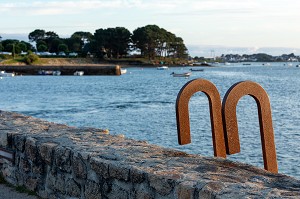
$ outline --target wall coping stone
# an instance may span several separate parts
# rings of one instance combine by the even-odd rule
[[[5,159],[0,159],[0,167],[2,176],[9,182],[15,185],[22,185],[31,190],[35,191],[43,198],[183,198],[300,198],[300,180],[281,174],[274,174],[253,166],[220,158],[206,157],[191,154],[150,144],[145,141],[139,141],[126,138],[122,135],[110,135],[108,131],[95,128],[81,128],[71,127],[63,124],[59,124],[12,112],[0,111],[0,147],[14,151],[15,155],[13,163]]]

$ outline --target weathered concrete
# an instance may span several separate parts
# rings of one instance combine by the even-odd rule
[[[300,181],[282,174],[273,174],[261,169],[248,165],[234,162],[220,158],[212,158],[189,154],[148,144],[146,142],[127,139],[120,135],[116,136],[109,135],[107,131],[91,128],[77,128],[45,121],[13,113],[1,111],[0,116],[0,147],[15,151],[14,162],[2,159],[1,174],[11,183],[15,185],[23,185],[29,189],[37,192],[40,197],[47,198],[155,198],[169,199],[178,198],[300,198]]]
[[[120,67],[117,65],[104,65],[90,64],[87,64],[83,65],[39,65],[18,65],[14,66],[0,65],[0,70],[3,70],[9,72],[14,72],[18,75],[38,75],[39,70],[50,70],[52,71],[57,70],[61,71],[61,75],[73,75],[75,71],[84,71],[84,75],[120,75]]]

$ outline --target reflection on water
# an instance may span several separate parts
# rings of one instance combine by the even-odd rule
[[[263,66],[259,64],[249,66],[233,65],[215,68],[205,68],[204,72],[193,72],[189,79],[172,77],[170,73],[188,71],[189,68],[176,67],[165,71],[160,71],[155,68],[129,68],[126,75],[118,76],[80,76],[76,77],[68,76],[19,76],[12,78],[4,78],[0,80],[1,91],[0,110],[14,111],[55,122],[63,123],[74,126],[89,126],[108,129],[114,134],[124,134],[128,137],[141,140],[167,147],[174,148],[206,156],[213,156],[209,111],[207,97],[202,93],[195,94],[190,101],[190,112],[192,139],[192,144],[179,146],[177,142],[177,136],[175,112],[175,103],[177,95],[182,86],[188,81],[195,78],[203,78],[211,81],[217,86],[222,98],[230,86],[239,81],[250,80],[257,82],[262,85],[269,94],[272,108],[274,130],[278,159],[279,172],[300,178],[299,158],[300,150],[299,142],[300,138],[300,69],[295,67],[289,67],[279,63]],[[227,157],[233,160],[244,162],[263,167],[262,154],[256,104],[253,98],[246,96],[239,101],[237,109],[241,144],[241,153]]]

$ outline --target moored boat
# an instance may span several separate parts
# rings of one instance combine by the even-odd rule
[[[57,70],[56,70],[52,72],[52,75],[55,76],[60,76],[61,75],[61,71]]]
[[[0,73],[0,77],[12,77],[16,75],[12,72],[13,73],[10,73],[5,71],[1,71]]]
[[[53,71],[47,70],[39,70],[38,73],[38,75],[52,75],[53,73]]]
[[[157,67],[157,70],[168,70],[170,68],[167,66],[161,66]]]
[[[173,72],[169,75],[173,75],[173,77],[189,77],[192,73],[191,72],[179,73],[175,73]]]
[[[127,69],[121,68],[120,71],[121,69],[121,74],[126,74],[127,73]]]
[[[84,71],[75,71],[74,74],[74,76],[83,76],[84,75]]]
[[[190,72],[191,71],[201,72],[205,70],[204,69],[190,68]]]

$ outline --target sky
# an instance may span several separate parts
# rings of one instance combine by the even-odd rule
[[[4,39],[21,39],[28,41],[28,34],[36,29],[42,29],[46,31],[54,31],[61,37],[68,37],[76,31],[87,31],[93,33],[99,28],[120,27],[125,27],[131,32],[137,28],[147,25],[154,24],[171,32],[182,38],[192,56],[204,56],[226,54],[230,53],[249,54],[263,51],[272,54],[294,53],[300,55],[300,0],[198,0],[49,0],[45,1],[39,0],[0,0],[0,11],[1,15],[0,26],[0,36]]]

